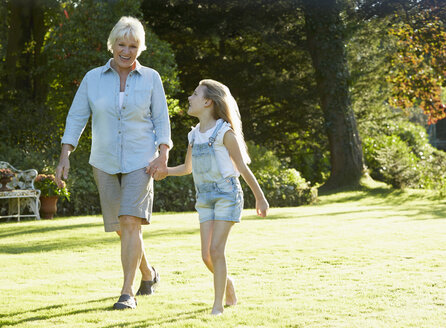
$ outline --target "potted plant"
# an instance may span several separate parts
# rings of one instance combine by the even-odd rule
[[[7,191],[11,190],[7,187],[7,183],[9,183],[15,175],[13,171],[11,169],[7,168],[1,168],[0,171],[0,181],[2,185],[2,186],[0,189],[0,191]]]
[[[55,176],[52,174],[38,174],[34,182],[35,188],[40,190],[41,192],[40,198],[41,204],[40,212],[42,217],[46,219],[52,219],[57,211],[57,201],[60,196],[65,197],[68,201],[70,194],[66,186],[66,182],[62,181],[63,185],[62,188],[59,188],[56,182]]]

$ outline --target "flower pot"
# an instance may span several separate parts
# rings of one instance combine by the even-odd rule
[[[57,203],[59,196],[55,195],[57,196],[41,196],[40,199],[41,204],[40,211],[41,217],[45,219],[53,219],[54,215],[57,211]]]
[[[7,183],[9,183],[12,179],[12,177],[2,177],[0,180],[0,181],[2,185],[2,188],[1,186],[0,191],[10,191],[11,189],[7,187]]]

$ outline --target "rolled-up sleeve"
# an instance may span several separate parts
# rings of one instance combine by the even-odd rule
[[[174,146],[171,139],[171,133],[169,117],[168,112],[168,108],[166,100],[165,94],[160,75],[156,72],[154,72],[153,77],[153,89],[151,103],[151,109],[153,125],[154,125],[156,146],[158,147],[162,144],[168,145],[170,149]]]
[[[91,114],[91,110],[89,105],[87,87],[87,76],[85,76],[80,85],[77,91],[72,104],[68,113],[66,121],[65,132],[61,142],[63,144],[72,144],[76,149],[81,135],[86,125]]]

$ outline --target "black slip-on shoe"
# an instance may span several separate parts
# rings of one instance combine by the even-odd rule
[[[150,295],[154,293],[157,286],[159,282],[160,278],[159,274],[155,269],[153,266],[152,268],[155,274],[155,278],[154,279],[149,281],[145,281],[141,280],[141,283],[136,295]]]
[[[113,309],[121,310],[124,309],[135,309],[137,305],[137,302],[135,298],[127,294],[124,294],[119,297],[118,302],[117,302],[113,305]]]

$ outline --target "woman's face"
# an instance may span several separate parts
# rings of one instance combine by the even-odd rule
[[[113,56],[114,62],[118,69],[125,70],[131,70],[133,65],[135,62],[137,56],[139,44],[132,36],[117,39],[112,48],[113,52]]]
[[[188,114],[192,116],[196,116],[200,114],[205,107],[206,105],[206,100],[204,97],[204,90],[205,86],[201,85],[199,85],[194,91],[192,95],[188,97],[189,105]]]

